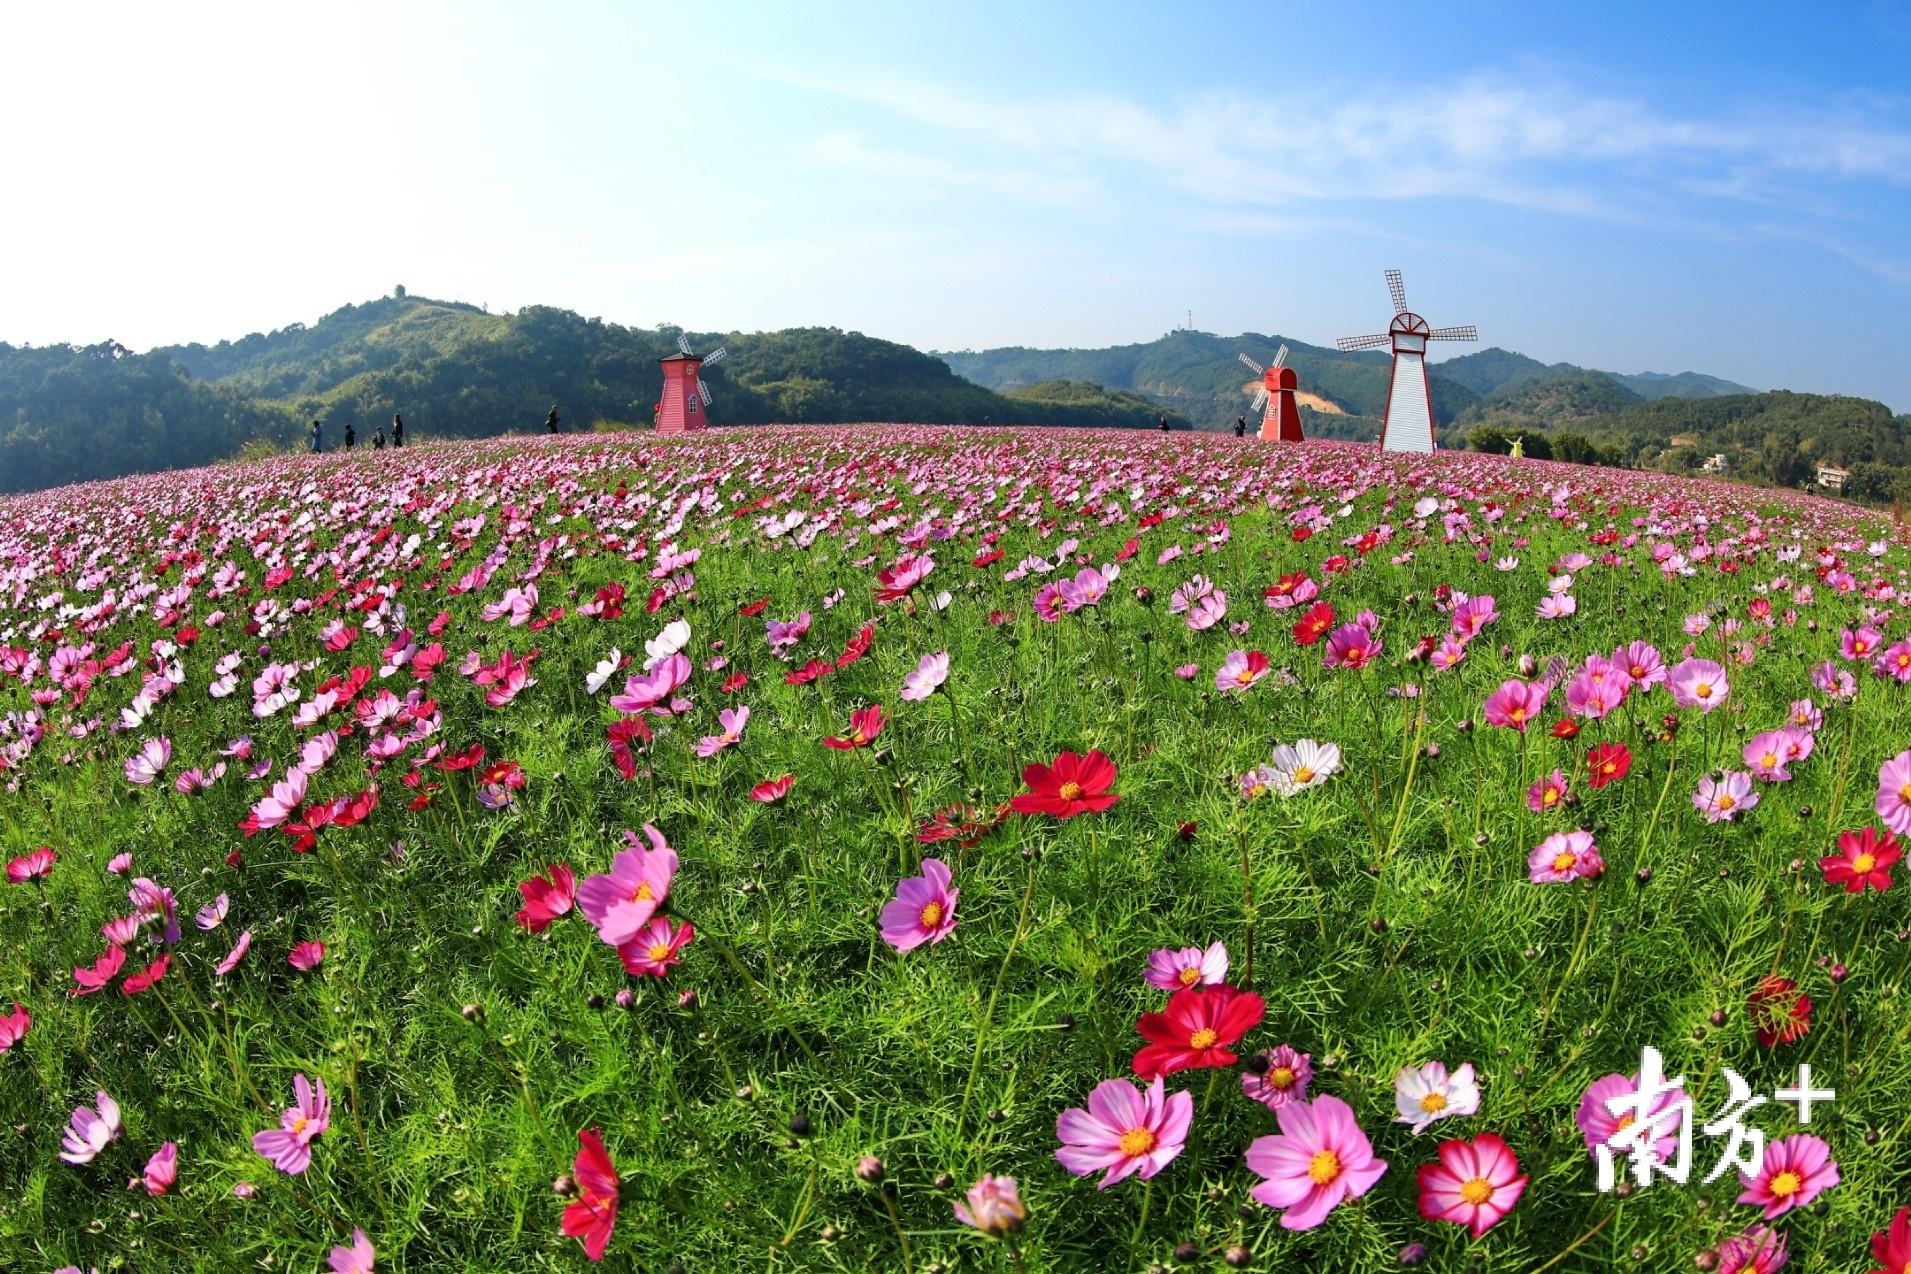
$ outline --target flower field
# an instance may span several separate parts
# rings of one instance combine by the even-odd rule
[[[1470,454],[1383,458],[1373,447],[1059,430],[765,428],[686,435],[522,439],[256,462],[49,492],[0,504],[0,1267],[25,1270],[333,1269],[938,1270],[1904,1270],[1911,1262],[1911,926],[1900,840],[1911,835],[1911,630],[1899,614],[1908,550],[1889,517],[1784,492]]]

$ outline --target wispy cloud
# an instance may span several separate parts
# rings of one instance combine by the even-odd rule
[[[1087,178],[1040,170],[964,164],[939,155],[921,154],[873,147],[854,132],[833,132],[816,139],[805,149],[810,158],[839,169],[863,174],[887,181],[965,190],[979,190],[1045,204],[1066,205],[1086,203],[1100,192],[1098,184]]]

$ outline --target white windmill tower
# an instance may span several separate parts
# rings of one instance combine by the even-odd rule
[[[1389,268],[1384,274],[1396,311],[1387,333],[1339,339],[1337,346],[1343,353],[1391,345],[1393,358],[1381,441],[1382,451],[1429,453],[1434,450],[1434,423],[1425,357],[1428,340],[1478,341],[1477,329],[1471,325],[1431,329],[1426,320],[1408,309],[1401,271]]]
[[[704,358],[694,354],[686,336],[680,332],[677,341],[681,353],[660,359],[664,377],[663,395],[658,405],[656,429],[657,433],[677,433],[706,427],[711,395],[699,373],[702,366],[715,364],[726,356],[727,349],[722,346]]]
[[[1272,363],[1265,369],[1246,353],[1238,353],[1239,360],[1262,379],[1249,410],[1265,409],[1259,436],[1264,441],[1299,442],[1304,440],[1296,401],[1297,377],[1294,370],[1285,366],[1289,347],[1282,343],[1278,349]]]

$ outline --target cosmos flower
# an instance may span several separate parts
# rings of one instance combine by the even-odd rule
[[[1438,1145],[1438,1163],[1420,1165],[1417,1171],[1420,1216],[1430,1220],[1444,1220],[1465,1226],[1475,1241],[1512,1210],[1526,1187],[1528,1177],[1520,1173],[1518,1160],[1503,1140],[1495,1134],[1482,1133],[1470,1141],[1450,1140]]]
[[[700,738],[695,750],[698,758],[707,758],[739,743],[750,717],[750,708],[740,705],[733,708],[723,708],[719,714],[720,733]]]
[[[1743,771],[1725,771],[1716,779],[1710,775],[1702,776],[1692,799],[1694,804],[1706,817],[1708,823],[1733,820],[1740,814],[1756,806],[1760,799],[1753,787],[1751,776]]]
[[[1794,1042],[1810,1031],[1813,1003],[1811,998],[1800,990],[1794,980],[1774,975],[1762,977],[1748,997],[1748,1007],[1759,1044],[1767,1049]]]
[[[950,657],[947,651],[924,655],[914,670],[905,676],[904,684],[899,694],[906,701],[922,701],[927,699],[946,682],[950,669]]]
[[[328,1264],[331,1274],[374,1274],[375,1249],[362,1229],[354,1228],[352,1245],[348,1247],[340,1245],[332,1247],[328,1256]]]
[[[695,939],[694,927],[688,922],[673,926],[669,919],[663,916],[653,916],[631,940],[618,948],[618,953],[626,971],[633,976],[663,977],[681,961],[681,951]]]
[[[519,889],[525,904],[514,916],[515,921],[530,933],[540,933],[546,930],[555,919],[572,911],[577,894],[577,887],[573,871],[568,864],[559,863],[548,866],[544,875],[534,875],[520,883]]]
[[[1057,1135],[1062,1144],[1055,1156],[1065,1169],[1078,1177],[1103,1172],[1097,1187],[1104,1190],[1134,1174],[1148,1181],[1182,1152],[1192,1120],[1193,1098],[1187,1091],[1165,1095],[1163,1079],[1156,1077],[1148,1088],[1140,1089],[1125,1079],[1104,1080],[1091,1092],[1087,1107],[1066,1109],[1057,1120]]]
[[[1284,1209],[1280,1224],[1287,1230],[1314,1229],[1342,1202],[1365,1195],[1387,1170],[1388,1163],[1375,1157],[1349,1106],[1336,1096],[1322,1095],[1309,1102],[1289,1102],[1275,1111],[1280,1133],[1255,1139],[1245,1153],[1247,1167],[1265,1179],[1249,1192],[1258,1201],[1271,1208]]]
[[[845,734],[826,737],[823,741],[824,745],[834,750],[854,750],[868,745],[880,736],[886,722],[884,710],[880,705],[868,705],[851,713],[849,730]]]
[[[1591,833],[1583,830],[1550,834],[1529,853],[1529,879],[1534,883],[1565,883],[1584,878],[1596,877],[1603,873],[1605,865]]]
[[[1257,1054],[1242,1071],[1241,1084],[1244,1095],[1276,1111],[1291,1102],[1305,1101],[1313,1074],[1310,1055],[1297,1052],[1285,1043]]]
[[[171,744],[169,739],[161,737],[144,741],[138,751],[125,762],[124,771],[127,782],[140,786],[150,786],[160,778],[171,758]]]
[[[49,876],[58,856],[50,847],[42,847],[13,858],[7,865],[7,878],[10,883],[17,885],[44,879]]]
[[[1228,953],[1224,942],[1217,940],[1206,948],[1194,947],[1158,949],[1149,956],[1143,979],[1150,985],[1163,990],[1175,991],[1191,987],[1219,984],[1225,981],[1229,966]]]
[[[1147,1042],[1135,1055],[1132,1068],[1141,1079],[1153,1079],[1183,1070],[1234,1065],[1238,1058],[1229,1048],[1265,1018],[1265,1003],[1259,995],[1222,984],[1175,991],[1163,1011],[1142,1013],[1135,1026]]]
[[[329,1128],[330,1102],[323,1080],[313,1082],[301,1073],[294,1076],[295,1104],[282,1112],[281,1127],[258,1132],[251,1140],[254,1150],[281,1171],[293,1175],[300,1175],[309,1167],[311,1156],[310,1143]]]
[[[23,1006],[16,1002],[10,1014],[0,1015],[0,1055],[3,1055],[25,1038],[31,1027],[32,1019]]]
[[[1417,1067],[1405,1067],[1397,1072],[1395,1078],[1395,1102],[1398,1115],[1395,1122],[1408,1124],[1416,1136],[1435,1121],[1478,1113],[1480,1093],[1472,1064],[1464,1064],[1450,1075],[1443,1063],[1432,1061]]]
[[[1363,669],[1384,650],[1384,643],[1368,628],[1356,622],[1337,627],[1327,638],[1327,649],[1322,665],[1331,668]]]
[[[240,933],[232,949],[216,966],[214,971],[217,976],[223,977],[229,975],[245,957],[249,949],[252,938],[251,931],[247,930]]]
[[[779,802],[787,796],[793,786],[794,778],[793,774],[785,774],[777,778],[756,784],[751,791],[751,799],[759,803],[770,804]]]
[[[1756,1175],[1741,1173],[1740,1182],[1745,1187],[1737,1202],[1762,1208],[1765,1221],[1773,1220],[1795,1208],[1808,1205],[1822,1192],[1841,1183],[1838,1168],[1825,1141],[1811,1134],[1795,1133],[1766,1146],[1762,1166]]]
[[[1058,753],[1051,764],[1032,763],[1023,769],[1024,782],[1029,790],[1012,798],[1010,808],[1023,815],[1048,814],[1061,819],[1068,819],[1083,813],[1106,811],[1121,798],[1110,790],[1117,777],[1117,769],[1099,749],[1080,755],[1069,750]]]
[[[1556,768],[1553,772],[1528,788],[1526,794],[1528,808],[1536,812],[1547,812],[1559,807],[1569,794],[1569,783],[1563,771]]]
[[[1854,832],[1848,831],[1840,834],[1838,840],[1839,854],[1822,857],[1819,862],[1825,881],[1829,884],[1843,887],[1849,893],[1861,893],[1867,888],[1880,893],[1889,889],[1891,882],[1890,870],[1903,856],[1893,833],[1886,831],[1881,839],[1875,829],[1868,826]]]
[[[910,951],[926,942],[933,945],[947,938],[956,926],[956,903],[960,891],[952,887],[952,877],[947,865],[938,859],[930,858],[921,861],[922,875],[903,878],[899,883],[895,897],[883,907],[880,920],[882,938],[900,953]]]
[[[1483,708],[1483,719],[1491,726],[1514,729],[1522,733],[1543,715],[1550,690],[1544,682],[1528,682],[1514,678],[1505,680],[1485,701]]]
[[[1682,707],[1696,707],[1707,714],[1724,702],[1730,692],[1730,685],[1724,669],[1717,663],[1692,657],[1673,667],[1668,675],[1668,682],[1676,704]]]
[[[1911,1207],[1901,1207],[1893,1217],[1886,1229],[1873,1233],[1870,1240],[1872,1258],[1881,1267],[1870,1274],[1901,1274],[1911,1266]]]
[[[1019,1195],[1016,1178],[985,1174],[965,1193],[964,1200],[952,1205],[957,1220],[985,1234],[997,1237],[1022,1230],[1027,1218],[1027,1209]]]
[[[622,1183],[604,1146],[599,1128],[591,1128],[578,1132],[580,1148],[574,1160],[572,1176],[577,1190],[576,1197],[565,1207],[561,1221],[561,1232],[567,1236],[579,1239],[587,1259],[595,1263],[602,1260],[616,1224]]]
[[[655,826],[646,823],[643,829],[651,844],[647,850],[639,845],[634,834],[625,831],[626,847],[613,856],[611,872],[589,876],[577,889],[577,905],[605,943],[617,948],[632,940],[667,897],[678,866],[678,856]]]
[[[59,1155],[61,1159],[76,1166],[90,1163],[102,1151],[119,1137],[122,1129],[120,1107],[103,1089],[96,1092],[96,1106],[79,1105],[71,1114],[69,1128],[63,1136],[63,1148]]]
[[[149,1195],[155,1197],[166,1195],[177,1180],[177,1145],[171,1141],[166,1141],[148,1160],[144,1166],[141,1177],[129,1182],[129,1187],[143,1185]]]
[[[1911,835],[1911,749],[1896,755],[1881,766],[1875,808],[1880,819],[1890,831],[1901,836]]]
[[[1274,747],[1267,773],[1275,790],[1283,796],[1288,797],[1324,783],[1341,769],[1341,751],[1338,745],[1303,738],[1291,745],[1281,744]]]
[[[1716,1250],[1717,1259],[1716,1274],[1774,1274],[1788,1263],[1789,1253],[1786,1239],[1781,1232],[1762,1224],[1755,1224],[1722,1242]],[[1896,1270],[1885,1274],[1899,1274]]]
[[[302,972],[308,972],[318,967],[324,960],[326,948],[322,942],[314,941],[305,941],[295,945],[287,956],[288,964],[293,968]]]
[[[1602,743],[1591,749],[1588,755],[1588,785],[1595,790],[1604,788],[1610,783],[1624,778],[1629,772],[1632,754],[1624,744]]]

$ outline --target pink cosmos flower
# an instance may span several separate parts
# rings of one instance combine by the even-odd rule
[[[102,1089],[95,1093],[97,1107],[82,1105],[73,1111],[70,1118],[70,1126],[63,1136],[63,1148],[59,1155],[61,1159],[76,1166],[89,1163],[121,1134],[121,1112],[117,1103]]]
[[[328,1258],[328,1263],[331,1274],[374,1274],[375,1249],[362,1229],[354,1228],[352,1246],[348,1248],[342,1245],[331,1248]]]
[[[232,949],[215,967],[215,975],[221,977],[229,975],[243,961],[250,947],[252,936],[248,929],[240,933]]]
[[[7,868],[7,880],[16,885],[47,878],[57,860],[57,855],[50,847],[41,847],[10,860]]]
[[[1761,1170],[1756,1177],[1741,1173],[1740,1180],[1745,1189],[1738,1197],[1737,1202],[1763,1208],[1764,1220],[1772,1220],[1795,1208],[1810,1204],[1820,1193],[1841,1183],[1838,1168],[1825,1141],[1810,1134],[1794,1133],[1767,1146]]]
[[[1689,658],[1672,668],[1668,676],[1669,685],[1675,701],[1680,707],[1696,707],[1706,714],[1723,703],[1729,693],[1730,685],[1723,667],[1709,660]]]
[[[721,733],[703,737],[696,746],[696,755],[700,758],[708,758],[740,742],[742,735],[750,716],[750,710],[746,705],[733,708],[723,708],[719,714]]]
[[[0,1016],[0,1056],[4,1054],[25,1038],[31,1027],[31,1017],[17,1001],[11,1014]]]
[[[1544,682],[1528,682],[1515,678],[1505,680],[1487,699],[1483,706],[1483,717],[1490,726],[1515,729],[1523,733],[1531,723],[1540,719],[1550,696],[1550,687]]]
[[[1268,657],[1261,651],[1244,651],[1236,649],[1227,655],[1216,674],[1214,682],[1216,690],[1222,693],[1241,693],[1254,686],[1268,674],[1270,667]]]
[[[1642,641],[1635,641],[1627,646],[1614,650],[1611,662],[1621,670],[1633,685],[1645,691],[1665,683],[1667,674],[1663,660],[1656,648]]]
[[[1787,768],[1791,739],[1791,731],[1782,729],[1762,732],[1747,742],[1742,750],[1742,757],[1756,779],[1769,782],[1788,781],[1792,776]]]
[[[159,780],[171,757],[171,746],[169,738],[161,737],[144,741],[139,750],[125,762],[124,770],[127,781],[140,786],[148,786]]]
[[[124,875],[129,872],[132,864],[132,855],[128,852],[123,852],[110,859],[107,865],[107,869],[111,874]]]
[[[631,941],[649,920],[667,896],[679,864],[678,856],[655,826],[646,823],[643,829],[651,844],[650,850],[640,848],[633,832],[625,831],[627,848],[614,855],[611,872],[589,876],[577,889],[578,907],[598,931],[601,941],[618,948]]]
[[[1577,830],[1569,832],[1555,833],[1545,838],[1529,855],[1529,878],[1532,883],[1566,883],[1582,878],[1595,877],[1603,873],[1605,865],[1590,831]]]
[[[672,695],[688,681],[693,671],[691,660],[681,652],[674,652],[658,662],[653,668],[641,674],[628,677],[622,694],[612,696],[609,702],[613,710],[630,715],[639,715],[669,701]]]
[[[288,771],[283,779],[274,784],[269,796],[252,805],[246,825],[253,832],[272,829],[283,824],[305,799],[309,778],[305,771],[295,768]]]
[[[926,942],[934,945],[949,936],[956,924],[955,909],[960,890],[951,887],[952,875],[942,860],[930,858],[922,861],[922,875],[907,877],[899,882],[895,897],[883,907],[880,917],[882,938],[900,953],[910,951]]]
[[[229,903],[228,895],[221,893],[212,902],[198,911],[195,916],[195,924],[202,930],[210,930],[220,925],[228,913]]]
[[[1856,630],[1845,628],[1840,631],[1840,653],[1845,660],[1855,661],[1870,659],[1875,655],[1883,640],[1882,634],[1877,630],[1868,626],[1862,626]]]
[[[1323,667],[1361,670],[1384,650],[1384,643],[1367,627],[1358,623],[1348,623],[1337,628],[1327,636]]]
[[[1601,721],[1625,701],[1631,684],[1617,669],[1601,658],[1594,656],[1566,687],[1566,703],[1568,712],[1575,716]]]
[[[1444,1220],[1465,1226],[1475,1241],[1511,1211],[1527,1185],[1528,1177],[1519,1173],[1519,1161],[1499,1136],[1484,1132],[1471,1141],[1449,1140],[1438,1146],[1439,1162],[1418,1167],[1419,1215],[1430,1220]]]
[[[1191,631],[1200,632],[1212,628],[1225,618],[1228,599],[1226,593],[1217,588],[1203,594],[1194,600],[1187,610],[1185,623]]]
[[[1204,950],[1198,947],[1158,949],[1149,956],[1143,978],[1151,986],[1170,991],[1225,982],[1229,966],[1229,958],[1224,942],[1217,940]]]
[[[1759,804],[1759,796],[1753,788],[1751,776],[1743,771],[1725,771],[1717,780],[1709,775],[1702,777],[1692,798],[1695,806],[1705,814],[1708,823],[1730,820]]]
[[[1911,681],[1911,638],[1903,638],[1879,653],[1873,663],[1874,672],[1881,678],[1891,678],[1903,684]]]
[[[1527,789],[1527,803],[1530,810],[1543,813],[1560,807],[1569,793],[1569,783],[1563,771],[1556,768],[1552,773]]]
[[[1498,619],[1496,600],[1491,594],[1468,598],[1455,607],[1451,617],[1452,632],[1463,644],[1479,634],[1486,625]]]
[[[1099,571],[1092,567],[1084,567],[1074,578],[1060,581],[1058,585],[1064,609],[1071,613],[1096,604],[1106,595],[1110,581]]]
[[[1157,1077],[1147,1089],[1140,1089],[1125,1079],[1104,1080],[1091,1092],[1087,1107],[1064,1110],[1057,1123],[1057,1138],[1063,1143],[1055,1156],[1064,1168],[1078,1177],[1104,1171],[1097,1188],[1104,1190],[1133,1174],[1148,1181],[1182,1152],[1193,1116],[1193,1097],[1186,1091],[1166,1096],[1163,1079]]]
[[[1432,1061],[1417,1068],[1407,1067],[1398,1071],[1395,1078],[1396,1122],[1409,1124],[1414,1135],[1421,1134],[1432,1122],[1453,1117],[1469,1116],[1478,1112],[1481,1096],[1472,1064],[1466,1064],[1450,1074],[1442,1062]]]
[[[1243,1094],[1276,1112],[1289,1103],[1305,1101],[1308,1087],[1313,1076],[1310,1055],[1297,1052],[1285,1043],[1259,1053],[1242,1073],[1241,1082]]]
[[[950,673],[950,657],[947,651],[924,655],[916,668],[906,676],[899,696],[906,701],[925,701],[943,685]]]
[[[618,952],[626,971],[633,976],[664,977],[681,959],[680,951],[694,940],[694,928],[688,921],[674,927],[666,916],[653,916],[631,941],[619,947]]]
[[[311,1081],[302,1073],[294,1076],[295,1105],[282,1111],[281,1127],[256,1133],[251,1141],[255,1151],[284,1173],[301,1175],[309,1166],[311,1158],[310,1143],[329,1128],[330,1101],[323,1080]]]
[[[965,1200],[952,1205],[957,1220],[986,1234],[998,1236],[1019,1231],[1026,1222],[1027,1208],[1020,1198],[1016,1180],[1012,1177],[984,1174],[965,1194]]]
[[[1878,816],[1888,829],[1901,836],[1911,836],[1911,749],[1895,755],[1881,767],[1875,805]]]
[[[1810,699],[1801,699],[1790,703],[1787,720],[1788,725],[1809,733],[1814,733],[1823,726],[1823,711]]]
[[[154,1197],[163,1196],[172,1188],[177,1178],[177,1146],[173,1141],[167,1141],[149,1158],[143,1169],[142,1177],[129,1182],[129,1188],[143,1184],[149,1195]]]
[[[1633,1097],[1639,1092],[1637,1072],[1630,1076],[1614,1073],[1595,1080],[1583,1095],[1575,1116],[1588,1152],[1595,1154],[1600,1146],[1607,1146],[1619,1154],[1629,1153],[1629,1143],[1623,1139],[1613,1142],[1635,1122],[1631,1113],[1622,1118],[1612,1114],[1612,1102]],[[1657,1163],[1671,1163],[1678,1146],[1677,1119],[1661,1117],[1687,1100],[1682,1086],[1659,1093],[1645,1119],[1651,1128],[1663,1130],[1646,1150]]]
[[[1775,1274],[1788,1263],[1789,1254],[1787,1241],[1781,1232],[1761,1224],[1753,1225],[1720,1244],[1716,1250],[1718,1261],[1716,1268],[1717,1274]]]
[[[1340,1202],[1366,1194],[1387,1170],[1387,1163],[1374,1157],[1370,1143],[1357,1124],[1352,1109],[1338,1097],[1322,1095],[1309,1102],[1290,1102],[1275,1111],[1281,1133],[1257,1138],[1245,1152],[1247,1166],[1265,1179],[1250,1192],[1256,1200],[1271,1208],[1284,1209],[1280,1224],[1289,1231],[1315,1228]]]
[[[789,621],[771,619],[766,622],[767,639],[773,652],[780,653],[792,647],[808,633],[812,621],[810,612],[804,610],[796,619]]]
[[[1190,681],[1196,678],[1200,672],[1200,666],[1196,663],[1184,664],[1174,669],[1174,675],[1181,680]]]
[[[288,955],[288,964],[295,969],[305,973],[318,967],[323,961],[326,950],[325,945],[318,941],[305,941],[294,946]]]

